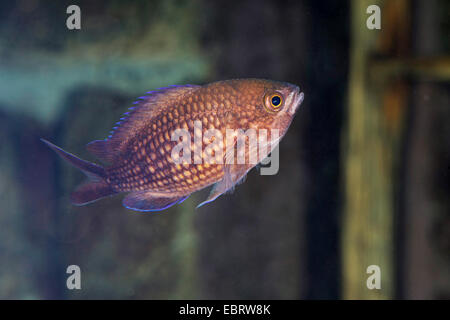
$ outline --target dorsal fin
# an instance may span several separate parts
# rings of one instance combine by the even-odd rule
[[[108,146],[108,142],[105,138],[105,140],[95,140],[88,143],[86,147],[89,152],[94,155],[99,159],[104,162],[112,162],[114,159],[115,153],[109,152],[108,151],[107,144]]]
[[[185,95],[201,87],[197,85],[184,85],[182,86],[173,86],[162,88],[148,92],[145,96],[139,97],[132,107],[123,116],[110,133],[110,136],[104,140],[97,140],[93,141],[87,145],[87,149],[93,154],[103,161],[112,162],[122,151],[128,140],[134,137],[136,133],[149,123],[150,120],[165,110],[165,107],[169,107],[181,99]]]

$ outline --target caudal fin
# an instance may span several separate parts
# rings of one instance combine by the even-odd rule
[[[44,139],[40,139],[62,158],[83,172],[87,176],[89,180],[85,183],[77,187],[75,191],[71,195],[71,202],[75,205],[84,205],[90,203],[107,196],[110,196],[116,193],[104,180],[106,176],[105,169],[98,165],[81,159]]]

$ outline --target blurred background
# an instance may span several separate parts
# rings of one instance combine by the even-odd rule
[[[306,1],[173,1],[52,1],[20,0],[0,4],[0,299],[437,299],[450,299],[450,204],[449,199],[450,101],[450,2],[445,0],[415,1],[400,0]],[[84,148],[88,141],[105,138],[115,123],[137,97],[152,89],[177,84],[204,84],[212,81],[253,76],[299,84],[306,98],[280,147],[280,170],[276,176],[261,176],[255,169],[233,193],[195,211],[195,207],[208,193],[202,192],[160,214],[138,214],[122,207],[120,195],[81,208],[70,205],[69,194],[84,177],[79,171],[69,166],[38,140],[42,137],[86,159],[94,160]],[[81,290],[66,289],[66,267],[73,264],[81,267]],[[381,7],[381,30],[368,30],[366,8],[373,3]],[[66,29],[67,9],[72,3],[81,7],[81,30]],[[381,267],[381,290],[369,290],[366,285],[368,265]]]

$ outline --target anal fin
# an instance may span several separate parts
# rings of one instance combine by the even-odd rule
[[[107,184],[103,181],[88,181],[77,188],[71,195],[71,200],[72,204],[79,206],[91,203],[105,197],[114,195],[117,193]]]
[[[189,196],[166,196],[162,194],[156,194],[150,191],[137,191],[129,194],[124,198],[123,203],[124,206],[129,209],[145,212],[150,211],[160,211],[168,208],[172,206],[185,200]]]

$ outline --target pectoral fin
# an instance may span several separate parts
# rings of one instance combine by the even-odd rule
[[[250,165],[224,165],[224,177],[218,182],[214,185],[207,199],[198,205],[197,208],[198,208],[217,199],[221,195],[232,190],[236,185],[242,182],[245,179],[247,172],[254,166]]]
[[[172,197],[161,194],[156,194],[152,192],[146,191],[136,191],[138,192],[133,192],[126,196],[123,201],[123,205],[127,208],[138,211],[144,211],[142,212],[151,211],[160,211],[168,208],[172,206],[185,200],[189,196],[172,196]]]

